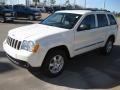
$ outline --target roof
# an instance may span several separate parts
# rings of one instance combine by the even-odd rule
[[[96,13],[100,12],[105,13],[103,12],[111,13],[109,11],[103,10],[61,10],[63,11],[58,11],[55,13],[69,13],[80,14],[84,14],[92,12],[98,12]]]
[[[55,13],[70,13],[79,14],[83,14],[91,12],[91,10],[61,10],[63,11],[58,11]]]

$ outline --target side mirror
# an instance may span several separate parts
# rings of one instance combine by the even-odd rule
[[[85,30],[89,30],[90,29],[90,25],[81,24],[78,29],[78,31]]]

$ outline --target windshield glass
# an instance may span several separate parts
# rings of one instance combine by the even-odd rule
[[[3,6],[0,6],[0,9],[7,9]]]
[[[55,13],[53,14],[46,19],[42,22],[39,24],[42,24],[52,26],[63,28],[68,29],[72,29],[79,19],[80,19],[81,15],[77,14],[63,13]]]

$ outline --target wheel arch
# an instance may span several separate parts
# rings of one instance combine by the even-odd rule
[[[69,59],[71,57],[70,54],[69,49],[66,47],[68,46],[62,45],[54,47],[53,47],[49,49],[47,53],[45,57],[49,54],[48,53],[53,52],[56,50],[63,50]]]
[[[115,43],[115,34],[114,36],[113,34],[109,36],[107,40],[110,40],[108,39],[112,38],[114,43]]]

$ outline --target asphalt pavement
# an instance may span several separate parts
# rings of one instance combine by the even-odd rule
[[[8,31],[14,28],[20,27],[21,26],[28,25],[40,22],[38,21],[32,21],[22,20],[18,20],[14,23],[0,23],[0,90],[65,90],[84,89],[105,89],[120,90],[120,30],[118,33],[118,38],[114,46],[113,52],[112,52],[110,56],[102,56],[99,52],[98,50],[93,51],[82,55],[80,55],[70,60],[67,67],[63,73],[59,76],[55,78],[49,79],[51,78],[46,77],[40,73],[36,72],[37,71],[32,72],[17,66],[11,63],[7,58],[4,51],[3,52],[2,44],[7,35]],[[119,18],[118,21],[119,22],[120,22]]]

